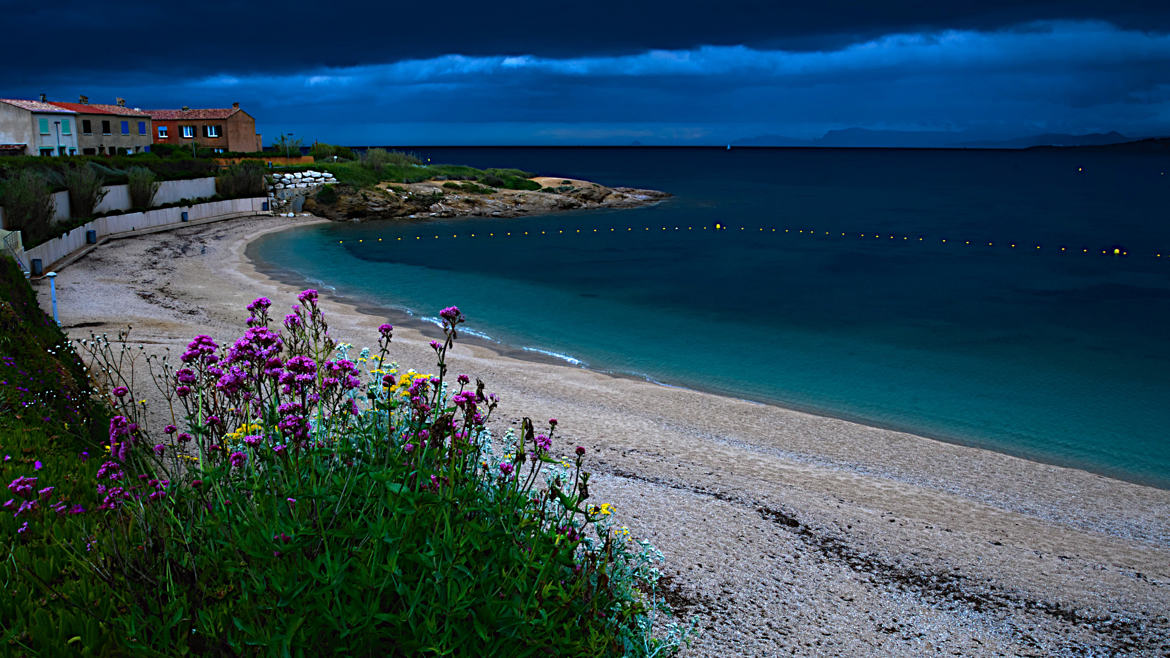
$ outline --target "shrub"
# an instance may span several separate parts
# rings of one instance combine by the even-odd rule
[[[416,155],[412,153],[408,153],[397,151],[390,151],[388,154],[388,163],[398,167],[406,167],[410,166],[421,165],[421,159]]]
[[[247,160],[233,164],[222,170],[216,178],[216,192],[226,198],[239,198],[265,196],[266,192],[266,185],[265,181],[266,169],[262,163],[254,160]]]
[[[443,188],[454,189],[476,194],[490,194],[497,191],[489,187],[486,187],[472,183],[464,183],[446,182],[443,184]]]
[[[337,203],[339,196],[334,185],[328,184],[320,187],[315,197],[317,202],[326,205],[332,205]]]
[[[339,160],[344,160],[351,161],[357,159],[352,149],[347,147],[317,142],[310,149],[310,155],[314,156],[316,161],[332,161],[335,157]]]
[[[133,167],[127,172],[128,184],[128,191],[132,208],[146,209],[151,207],[159,187],[159,183],[154,172],[143,167]]]
[[[176,144],[159,143],[157,144],[152,144],[150,153],[161,158],[190,159],[193,157],[190,148]]]
[[[83,164],[67,168],[64,173],[64,179],[70,201],[71,217],[76,218],[87,218],[92,216],[95,209],[105,197],[108,191],[103,188],[103,180],[94,169],[87,165]]]
[[[505,187],[506,185],[505,181],[498,176],[491,174],[485,174],[479,178],[479,181],[485,185],[496,187]]]
[[[40,308],[34,292],[13,260],[0,256],[0,417],[12,419],[23,418],[33,425],[53,427],[53,434],[75,434],[85,429],[88,418],[93,409],[89,404],[89,379],[81,362],[67,343],[65,334]]]
[[[68,474],[85,479],[74,486],[57,470],[10,483],[21,509],[17,519],[0,514],[0,529],[9,530],[6,589],[20,595],[0,597],[8,637],[24,647],[35,632],[46,646],[66,646],[75,633],[82,646],[98,653],[155,655],[252,653],[262,646],[271,654],[399,655],[450,654],[473,646],[487,655],[667,655],[686,635],[652,636],[653,616],[662,605],[652,596],[660,554],[613,523],[611,507],[590,504],[583,447],[557,450],[555,419],[542,432],[526,417],[519,430],[495,438],[487,428],[498,403],[479,380],[449,377],[447,360],[464,317],[453,307],[441,311],[443,340],[431,342],[437,360],[435,376],[400,370],[388,360],[392,328],[383,324],[377,351],[351,355],[352,347],[332,342],[315,291],[304,291],[279,330],[269,318],[270,300],[260,298],[249,305],[248,331],[227,350],[201,335],[188,346],[178,370],[162,363],[156,381],[174,413],[183,415],[162,431],[149,427],[141,407],[123,384],[106,390],[119,415],[110,420],[109,453],[96,471]],[[118,377],[126,351],[100,339],[87,345],[98,366]],[[89,485],[94,506],[71,515],[69,491]],[[4,475],[31,476],[25,465]],[[64,514],[46,513],[67,500]]]
[[[0,203],[4,207],[6,221],[12,230],[20,230],[26,247],[30,247],[43,241],[51,232],[51,225],[55,212],[55,205],[50,188],[43,174],[31,169],[23,169],[13,178],[7,180],[4,186],[4,193]]]
[[[477,179],[482,183],[493,187],[517,190],[541,190],[541,185],[530,179],[533,174],[515,169],[498,169],[494,168],[485,170]]]
[[[362,164],[377,173],[380,174],[385,166],[390,162],[390,155],[385,149],[379,148],[373,148],[366,151],[362,159]]]

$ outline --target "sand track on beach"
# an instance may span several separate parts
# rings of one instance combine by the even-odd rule
[[[587,446],[596,500],[614,502],[620,521],[664,552],[667,600],[687,614],[698,614],[703,633],[687,655],[1079,655],[1088,654],[1167,655],[1170,649],[1170,493],[1074,470],[825,417],[551,364],[509,358],[481,345],[459,345],[451,356],[454,370],[481,377],[501,398],[501,426],[525,416],[560,419],[561,447]],[[259,273],[243,254],[248,240],[307,220],[264,217],[234,220],[110,242],[61,271],[57,281],[61,321],[75,339],[133,324],[132,336],[149,352],[180,348],[196,333],[210,333],[223,343],[242,333],[246,303],[263,294],[280,309],[291,304],[298,289]],[[358,346],[372,343],[380,319],[323,295],[333,334]],[[405,367],[431,367],[430,337],[410,328],[396,330],[394,358]],[[47,282],[37,282],[47,309]]]

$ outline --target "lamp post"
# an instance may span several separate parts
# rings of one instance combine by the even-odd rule
[[[61,121],[55,121],[56,139],[56,155],[61,155],[60,130]]]
[[[57,304],[57,298],[55,288],[55,279],[58,274],[54,271],[49,271],[45,276],[49,278],[50,284],[53,318],[55,323],[59,326],[60,324],[58,317]]]
[[[295,134],[292,132],[288,132],[285,140],[286,152],[286,159],[290,157],[291,141],[291,137]]]

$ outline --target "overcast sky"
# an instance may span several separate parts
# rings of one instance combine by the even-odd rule
[[[0,96],[76,101],[79,93],[103,103],[120,96],[136,107],[226,107],[236,100],[255,118],[266,143],[283,131],[311,140],[350,144],[719,144],[764,133],[810,139],[839,128],[957,132],[969,140],[1047,133],[1121,132],[1134,137],[1170,134],[1170,2],[837,1],[833,0],[682,2],[419,2],[279,1],[238,3],[78,2],[29,3],[0,0],[5,35],[0,40]]]

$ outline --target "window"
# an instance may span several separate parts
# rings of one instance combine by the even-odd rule
[[[82,132],[87,135],[92,134],[92,125],[91,120],[82,120]]]
[[[225,149],[221,148],[214,148],[213,151],[215,153],[224,153],[225,151]]]
[[[165,125],[157,126],[158,138],[161,139],[167,139],[168,135],[168,127]]]
[[[111,134],[111,122],[108,120],[104,120],[100,123],[102,123],[102,132],[105,136]]]
[[[62,135],[72,135],[70,123],[69,119],[63,119],[61,122]]]
[[[210,138],[218,138],[220,135],[219,128],[221,127],[214,125],[204,125],[204,136]]]
[[[189,125],[181,126],[182,136],[184,138],[190,139],[194,138],[195,134],[195,126]]]
[[[51,134],[49,128],[49,120],[46,118],[39,118],[39,131],[41,135],[46,135]]]
[[[54,149],[51,147],[41,147],[39,150],[39,154],[42,156],[52,156],[54,153]]]
[[[138,121],[138,135],[147,135],[147,126],[145,121]]]
[[[129,121],[121,121],[121,131],[123,135],[128,135],[130,131],[129,130]]]

